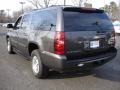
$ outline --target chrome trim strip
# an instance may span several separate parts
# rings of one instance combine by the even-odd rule
[[[93,60],[87,61],[88,60],[84,61],[81,61],[81,63],[88,63],[96,61],[106,60],[107,59],[111,57],[103,57],[105,58],[101,58]],[[84,60],[84,59],[83,58],[83,60]]]

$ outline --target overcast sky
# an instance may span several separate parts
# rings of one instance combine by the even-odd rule
[[[0,10],[5,9],[3,10],[10,9],[11,12],[14,11],[20,10],[21,8],[21,6],[19,2],[23,1],[27,3],[24,5],[25,6],[23,7],[28,6],[32,4],[28,4],[27,0],[0,0]],[[103,6],[104,6],[104,1],[105,1],[105,4],[109,4],[111,1],[115,1],[118,5],[119,4],[119,0],[94,0],[89,0],[90,3],[92,3],[94,8],[99,8]],[[72,0],[66,0],[67,2],[67,4],[71,5],[73,3]],[[58,0],[58,4],[62,4],[63,2],[63,0]]]

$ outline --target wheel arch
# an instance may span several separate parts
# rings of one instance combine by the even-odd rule
[[[30,57],[32,52],[32,51],[36,49],[40,49],[38,43],[34,42],[29,42],[28,47],[28,52]]]
[[[6,35],[6,41],[9,37],[9,35]]]

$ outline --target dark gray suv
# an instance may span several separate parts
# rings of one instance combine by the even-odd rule
[[[61,72],[66,72],[80,70],[85,70],[97,67],[113,59],[116,55],[117,51],[115,47],[115,35],[113,26],[111,22],[108,17],[103,10],[96,9],[90,8],[70,7],[66,7],[56,6],[55,7],[51,7],[39,10],[35,10],[24,14],[20,16],[14,25],[14,27],[12,24],[8,24],[9,31],[6,36],[8,52],[11,54],[12,53],[19,53],[32,60],[32,70],[35,76],[39,78],[44,78],[48,75],[48,71],[53,70],[55,70]]]

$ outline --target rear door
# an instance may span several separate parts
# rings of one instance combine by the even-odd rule
[[[64,24],[65,38],[66,38],[65,42],[65,46],[66,54],[69,59],[77,59],[88,56],[93,55],[95,56],[98,53],[96,52],[101,52],[105,51],[114,46],[114,42],[110,42],[109,44],[110,39],[113,37],[113,28],[112,24],[107,16],[103,11],[95,10],[82,10],[68,9],[64,9],[63,14],[64,20]]]
[[[16,22],[12,31],[11,36],[11,41],[13,46],[18,49],[18,31],[20,30],[21,26],[21,18],[23,17],[19,17]]]
[[[23,55],[27,55],[28,57],[28,46],[29,40],[28,42],[29,38],[30,24],[31,15],[29,14],[27,14],[23,16],[22,19],[21,24],[21,28],[18,32],[18,47],[21,52]]]

